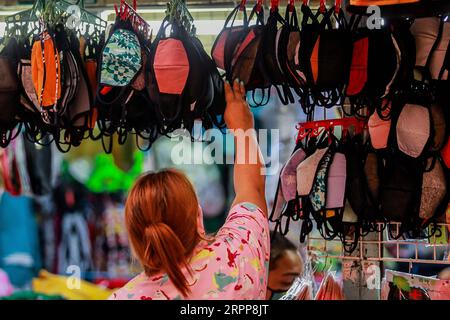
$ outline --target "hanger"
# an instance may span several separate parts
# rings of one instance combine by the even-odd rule
[[[32,8],[7,17],[5,20],[7,24],[7,36],[24,37],[29,37],[40,32],[40,27],[43,21],[57,24],[55,23],[64,22],[70,16],[73,6],[78,6],[80,16],[79,17],[79,26],[77,26],[77,31],[86,35],[91,31],[94,34],[99,37],[106,28],[107,23],[97,16],[85,10],[84,0],[78,0],[75,4],[62,0],[51,0],[46,2],[45,0],[36,0],[34,3]],[[94,27],[91,30],[90,26]]]
[[[326,8],[326,1],[324,0],[320,0],[319,11],[319,12],[323,14],[325,13],[327,9]]]
[[[39,32],[39,19],[42,15],[45,5],[45,0],[35,0],[31,9],[28,9],[6,17],[5,19],[6,25],[5,34],[5,38],[15,37],[22,38],[28,38]]]
[[[342,1],[343,0],[335,0],[335,14],[339,14],[340,10],[341,12]]]
[[[398,19],[399,18],[417,18],[430,17],[450,14],[450,1],[446,0],[422,0],[415,3],[391,5],[381,6],[381,16],[384,18]],[[350,13],[362,15],[367,15],[367,6],[359,6],[349,5],[346,10]]]
[[[311,133],[316,137],[325,131],[334,130],[334,127],[341,126],[344,131],[351,127],[354,127],[357,134],[359,134],[363,132],[366,126],[364,122],[355,117],[350,117],[346,118],[329,120],[309,121],[304,123],[300,123],[295,127],[299,131],[296,142],[297,143],[302,140]]]
[[[187,8],[184,0],[171,0],[167,5],[166,15],[169,17],[172,24],[175,20],[176,21],[185,28],[187,32],[193,36],[195,35],[196,31],[194,24],[194,20],[191,14]],[[245,7],[245,0],[244,5]]]
[[[117,5],[114,5],[117,16],[122,20],[129,20],[136,31],[142,33],[146,39],[149,39],[151,36],[150,32],[151,28],[148,24],[137,12],[137,4],[136,0],[133,0],[133,6],[129,5],[125,0],[121,0],[120,9],[117,8]]]
[[[264,1],[260,0],[257,0],[256,3],[256,12],[259,13],[261,12],[262,8],[262,2]],[[273,0],[276,1],[278,0]]]
[[[241,0],[239,9],[240,11],[244,11],[246,8],[246,0]]]
[[[289,0],[288,3],[288,9],[290,13],[294,12],[295,10],[295,0]]]

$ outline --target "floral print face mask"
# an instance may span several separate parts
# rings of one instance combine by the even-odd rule
[[[325,209],[326,205],[326,192],[327,186],[326,184],[328,172],[333,156],[331,150],[328,150],[326,154],[323,157],[319,165],[316,176],[311,193],[310,193],[309,197],[313,210],[317,212]]]

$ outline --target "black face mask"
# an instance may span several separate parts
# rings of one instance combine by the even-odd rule
[[[17,122],[16,120],[17,110],[19,110],[19,82],[15,70],[17,70],[17,63],[13,58],[18,49],[16,40],[11,39],[8,45],[0,55],[0,104],[2,107],[2,112],[0,116],[0,123],[1,127],[0,138],[0,146],[5,147],[8,145],[12,137],[12,129],[16,126]]]
[[[167,134],[182,126],[183,112],[190,107],[193,93],[188,85],[190,81],[198,83],[192,78],[198,74],[192,71],[191,59],[186,44],[189,36],[185,29],[175,23],[171,24],[167,17],[163,22],[159,31],[151,47],[149,60],[150,72],[148,76],[148,92],[151,100],[155,107],[156,115],[160,126],[161,134]],[[170,93],[160,90],[158,81],[165,79],[164,69],[162,74],[156,68],[157,60],[161,57],[158,52],[158,45],[164,46],[165,42],[171,45],[182,43],[182,47],[176,47],[185,52],[188,61],[189,67],[188,75],[180,91],[176,93]],[[170,35],[166,37],[166,31],[171,29]],[[157,77],[157,71],[159,72],[160,78]],[[191,46],[190,53],[193,50]]]
[[[352,15],[349,25],[349,29],[353,33],[354,41],[359,41],[366,38],[368,43],[367,56],[367,78],[365,84],[359,92],[349,98],[350,104],[350,110],[346,111],[347,115],[356,115],[364,118],[368,117],[360,111],[367,107],[368,109],[367,115],[371,115],[376,110],[384,107],[382,100],[386,93],[386,89],[391,83],[394,77],[400,76],[401,72],[396,75],[397,71],[397,53],[390,29],[387,27],[377,30],[370,30],[364,27],[360,29],[361,15]]]
[[[301,96],[305,85],[305,78],[302,77],[302,73],[298,71],[298,67],[295,63],[295,56],[297,53],[297,46],[300,41],[300,31],[297,17],[295,9],[291,12],[288,6],[285,15],[285,23],[282,27],[277,45],[277,58],[285,79],[287,85],[295,91],[297,95]],[[283,86],[283,90],[292,104],[294,102],[294,98],[289,88],[287,90]]]
[[[238,47],[240,38],[241,38],[240,33],[247,27],[248,23],[246,8],[240,5],[236,6],[227,18],[225,22],[224,27],[220,33],[216,38],[211,51],[211,56],[214,60],[216,65],[221,69],[225,70],[227,74],[231,72],[231,59],[233,58],[233,54],[234,50]],[[239,11],[242,11],[243,15],[243,25],[233,26]]]

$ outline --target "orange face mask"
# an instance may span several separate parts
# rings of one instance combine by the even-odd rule
[[[310,61],[311,61],[311,65],[313,78],[315,83],[317,82],[319,70],[319,52],[320,36],[318,37],[313,50]]]
[[[61,96],[61,68],[58,50],[57,49],[51,36],[46,31],[37,42],[36,40],[33,45],[31,59],[31,67],[32,79],[39,105],[43,107],[52,107],[56,105]]]

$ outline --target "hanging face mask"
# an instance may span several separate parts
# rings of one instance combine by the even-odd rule
[[[364,173],[365,148],[361,136],[355,136],[344,143],[344,153],[346,157],[347,169],[347,177],[346,194],[350,205],[355,214],[358,216],[359,221],[370,222],[376,221],[379,217],[379,212],[376,205],[373,202],[370,197],[367,182]]]
[[[309,195],[313,187],[315,179],[317,169],[321,160],[327,152],[329,148],[325,148],[321,149],[317,149],[314,153],[299,164],[296,169],[297,173],[297,191],[298,195],[303,197]]]
[[[102,52],[102,61],[100,79],[100,83],[103,85],[122,87],[131,84],[134,79],[137,75],[142,66],[142,60],[140,44],[136,34],[129,30],[119,28],[114,31],[108,40]]]
[[[279,68],[276,57],[278,26],[282,26],[286,23],[284,19],[279,14],[278,8],[274,9],[275,10],[270,10],[270,14],[267,20],[261,42],[261,47],[263,51],[263,60],[265,67],[266,72],[270,75],[271,79],[271,83],[276,86],[285,84],[285,79],[282,70]],[[283,96],[280,98],[284,98]]]
[[[214,98],[214,86],[211,69],[207,67],[213,62],[204,49],[202,44],[198,38],[194,37],[190,37],[185,39],[184,44],[188,54],[189,64],[191,66],[191,70],[187,84],[190,95],[190,112],[184,112],[183,123],[189,132],[191,132],[196,119],[205,119],[208,110],[211,106]],[[203,125],[206,129],[210,128],[205,120]]]
[[[19,81],[16,73],[12,55],[17,51],[17,42],[13,39],[11,39],[7,47],[5,47],[0,56],[0,104],[2,107],[2,111],[0,117],[1,128],[7,130],[12,130],[17,123],[15,119],[19,105]],[[5,147],[4,141],[7,145],[10,139],[4,139],[7,137],[3,136],[1,142]]]
[[[302,87],[305,85],[306,81],[305,75],[299,69],[300,32],[297,16],[296,9],[289,6],[286,8],[285,19],[284,17],[285,23],[278,31],[276,40],[277,40],[276,56],[279,67],[283,74],[286,84],[295,91],[297,95],[302,95]],[[288,96],[290,101],[294,103],[294,99],[289,89],[284,91]]]
[[[346,159],[344,154],[337,152],[334,156],[331,164],[329,169],[327,182],[326,205],[327,210],[340,209],[344,207],[345,196],[346,176]]]
[[[43,108],[56,108],[56,105],[61,96],[61,66],[58,51],[52,35],[48,31],[41,34],[39,39],[34,42],[31,57],[31,74],[39,106]]]
[[[433,132],[434,134],[432,143],[430,147],[430,151],[439,151],[443,146],[445,142],[447,129],[446,123],[446,119],[443,108],[440,104],[434,104],[430,106],[430,110],[432,121]]]
[[[384,167],[381,181],[380,196],[381,210],[384,217],[392,221],[409,222],[419,216],[418,212],[421,190],[421,185],[423,169],[421,162],[415,159],[408,157],[401,153],[398,153],[388,158]]]
[[[353,50],[353,55],[348,87],[346,92],[350,99],[350,110],[345,113],[349,115],[357,115],[361,117],[367,117],[367,115],[359,111],[368,108],[368,114],[372,114],[375,109],[379,108],[381,100],[388,92],[395,79],[399,69],[398,51],[395,46],[391,31],[388,27],[370,30],[365,27],[360,27],[361,15],[352,15],[350,22],[350,29],[354,35]]]
[[[297,190],[297,168],[300,163],[305,159],[306,155],[303,149],[299,149],[293,153],[293,154],[289,159],[281,172],[280,176],[282,189],[283,197],[286,201],[294,200],[296,196]]]
[[[318,165],[313,186],[311,192],[309,196],[309,200],[311,204],[312,209],[316,212],[320,212],[325,209],[326,205],[327,183],[328,172],[334,156],[333,152],[329,148]]]
[[[157,36],[153,43],[149,63],[150,67],[149,84],[149,95],[156,108],[156,113],[159,123],[169,131],[181,126],[181,116],[184,109],[189,108],[190,93],[187,86],[188,80],[191,73],[191,67],[187,52],[183,42],[182,37],[188,37],[187,32],[176,24],[168,24],[167,18],[162,24]],[[165,36],[166,31],[169,27],[172,28],[170,38]]]
[[[346,91],[346,96],[351,96],[359,94],[363,89],[367,81],[368,75],[367,76],[368,62],[368,57],[369,41],[368,37],[364,37],[353,42],[353,49],[352,60],[350,70],[349,80]]]
[[[444,163],[447,168],[450,168],[450,138],[447,138],[447,140],[444,146],[441,151],[441,156]]]
[[[397,55],[397,51],[395,47],[393,37],[388,29],[384,29],[380,30],[371,30],[369,37],[368,81],[366,87],[370,96],[380,98],[385,95],[386,89],[396,74],[398,66]]]
[[[318,92],[321,92],[320,97],[321,105],[328,106],[333,106],[339,102],[342,98],[344,86],[348,81],[351,62],[352,45],[351,40],[350,33],[347,28],[347,23],[341,9],[337,15],[335,15],[337,27],[333,28],[331,21],[331,16],[326,15],[323,19],[328,19],[327,24],[328,27],[321,31],[320,36],[316,43],[311,60],[311,64],[313,58],[317,50],[317,64],[313,63],[313,72],[315,84]],[[330,11],[335,12],[335,8],[331,8]]]
[[[216,39],[212,47],[211,55],[215,62],[218,68],[222,69],[227,71],[231,65],[232,52],[237,46],[241,37],[241,33],[248,24],[247,19],[247,15],[245,6],[241,8],[241,5],[236,6],[227,18],[225,22],[224,27]],[[243,25],[234,26],[235,19],[240,10],[243,14]]]
[[[411,27],[411,31],[415,38],[416,42],[416,66],[429,67],[429,71],[432,79],[439,79],[439,74],[445,59],[447,47],[450,37],[450,23],[444,21],[437,17],[429,17],[425,18],[419,18],[414,21]]]
[[[370,117],[368,121],[368,129],[371,143],[374,149],[383,149],[387,147],[388,143],[389,135],[391,127],[391,119],[385,120],[380,118],[378,112],[374,112]]]
[[[384,93],[383,98],[387,96],[390,93],[392,84],[394,83],[400,70],[400,69],[402,62],[401,53],[399,45],[397,41],[394,36],[395,35],[391,35],[391,38],[395,49],[396,55],[396,66],[395,71],[391,79],[387,85]]]
[[[101,59],[98,69],[98,75],[99,83],[96,96],[96,104],[98,112],[99,126],[100,130],[110,136],[120,125],[123,119],[124,106],[130,98],[133,93],[132,84],[138,76],[142,67],[142,50],[140,41],[129,20],[123,22],[118,16],[115,23],[111,29],[106,43],[101,52]]]
[[[414,158],[419,157],[422,153],[430,138],[430,113],[428,108],[418,105],[410,104],[406,104],[403,108],[398,119],[396,129],[398,148],[404,153]]]
[[[161,40],[156,49],[153,65],[157,84],[160,92],[166,94],[171,94],[178,95],[182,93],[187,81],[190,68],[186,52],[181,41],[174,39]],[[175,79],[179,79],[179,81],[172,81]]]
[[[445,197],[447,189],[446,188],[446,181],[443,169],[441,164],[439,160],[433,159],[428,159],[427,162],[428,170],[425,171],[423,175],[422,187],[422,191],[419,215],[421,219],[429,219],[433,217],[437,209]]]
[[[260,46],[264,32],[264,13],[256,4],[249,17],[249,21],[252,21],[253,17],[256,17],[256,23],[243,32],[243,40],[233,55],[233,58],[235,62],[232,67],[231,78],[227,74],[229,82],[237,79],[243,81],[246,88],[249,91],[259,88],[264,88],[268,87],[270,83],[261,70],[263,63],[259,61],[264,58],[263,57]]]
[[[379,172],[381,165],[375,152],[369,152],[365,161],[364,167],[364,171],[370,196],[374,204],[375,203],[379,203],[380,176]]]

